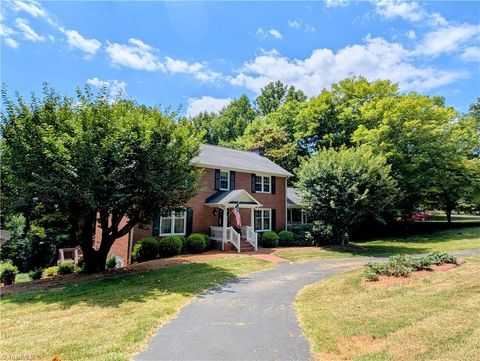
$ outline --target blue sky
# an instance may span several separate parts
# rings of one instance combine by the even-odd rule
[[[10,92],[19,91],[24,95],[41,89],[41,81],[47,81],[60,92],[73,95],[75,87],[88,83],[93,87],[108,86],[113,94],[120,91],[143,104],[182,107],[182,113],[193,115],[202,110],[217,111],[230,100],[244,93],[253,98],[270,81],[281,80],[302,89],[308,96],[315,96],[323,88],[348,76],[363,75],[370,79],[389,79],[400,84],[402,91],[416,91],[425,94],[446,96],[447,102],[463,112],[480,94],[480,3],[475,1],[406,2],[402,1],[349,1],[333,0],[322,2],[194,2],[131,2],[53,1],[45,2],[3,0],[1,7],[1,81],[6,83]]]

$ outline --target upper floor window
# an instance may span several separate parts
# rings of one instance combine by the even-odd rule
[[[270,176],[266,176],[256,175],[255,182],[255,191],[257,192],[270,193],[271,191],[271,180]]]
[[[220,171],[220,190],[229,190],[230,176],[230,172],[228,171]]]
[[[160,218],[160,236],[169,235],[186,235],[186,212],[182,211],[173,211],[163,214]]]

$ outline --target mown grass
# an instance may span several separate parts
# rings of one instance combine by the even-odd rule
[[[480,257],[470,257],[465,264],[446,272],[433,273],[425,278],[411,285],[384,289],[377,288],[367,289],[361,285],[362,271],[355,271],[342,274],[306,287],[297,296],[296,305],[300,322],[306,334],[311,340],[314,354],[321,360],[403,360],[480,360]]]
[[[366,257],[373,256],[389,256],[395,254],[403,254],[422,253],[434,251],[448,251],[472,249],[480,249],[480,227],[469,227],[471,228],[451,229],[426,234],[403,237],[395,237],[358,242],[352,242],[352,247],[341,248],[329,247],[322,247],[314,248],[310,247],[303,249],[284,249],[278,250],[275,254],[283,258],[293,261],[302,261],[311,259],[324,258]]]
[[[202,263],[173,266],[152,271],[80,283],[55,290],[25,293],[4,297],[0,302],[1,317],[0,322],[0,345],[1,355],[13,359],[52,360],[54,356],[59,356],[61,360],[126,360],[146,346],[146,337],[154,333],[156,329],[176,315],[181,307],[188,303],[194,296],[211,287],[244,274],[273,267],[272,263],[258,260],[246,255],[232,258],[215,260]]]

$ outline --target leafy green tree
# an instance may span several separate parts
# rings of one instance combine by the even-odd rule
[[[306,100],[307,98],[301,90],[297,90],[293,85],[289,87],[280,81],[276,81],[267,84],[261,91],[260,95],[255,99],[255,103],[257,107],[258,111],[260,115],[265,116],[279,109],[284,103],[291,101],[301,102]]]
[[[218,144],[217,134],[214,131],[213,124],[218,120],[218,114],[205,112],[202,112],[197,115],[191,118],[190,121],[192,125],[195,132],[198,133],[203,134],[203,142],[210,144]]]
[[[242,136],[246,128],[255,118],[255,112],[251,105],[250,101],[246,95],[242,95],[239,99],[234,100],[221,111],[219,115],[212,123],[212,138],[215,144],[222,144],[236,140],[238,137]]]
[[[348,240],[348,233],[363,220],[370,216],[378,216],[391,208],[396,192],[396,182],[390,175],[390,166],[386,164],[385,158],[379,155],[374,155],[368,147],[350,148],[343,147],[338,150],[331,149],[323,149],[301,164],[297,174],[299,179],[297,185],[301,197],[306,206],[309,218],[331,227],[332,241],[343,246]]]
[[[133,102],[119,99],[111,100],[106,89],[102,89],[96,97],[87,89],[83,92],[78,91],[76,101],[67,97],[62,97],[46,86],[42,100],[34,97],[28,106],[19,95],[16,103],[4,97],[6,112],[2,114],[2,135],[3,163],[8,175],[7,181],[13,197],[31,196],[33,200],[32,208],[42,207],[48,214],[59,213],[68,219],[71,231],[70,240],[82,247],[86,272],[96,272],[104,269],[107,255],[114,241],[127,234],[136,224],[148,222],[163,211],[180,207],[195,194],[198,175],[190,161],[198,153],[199,139],[191,136],[192,131],[183,123],[177,123],[173,116],[162,113],[159,109],[139,106]],[[97,221],[101,231],[101,239],[98,248],[93,247]],[[127,221],[121,224],[125,216]]]
[[[341,81],[337,84],[333,84],[330,90],[325,89],[316,97],[312,97],[299,113],[296,120],[297,130],[297,138],[301,147],[310,154],[324,147],[332,147],[337,148],[343,145],[352,146],[352,136],[355,130],[361,125],[371,128],[376,126],[378,119],[365,113],[369,108],[374,107],[377,101],[384,98],[398,97],[398,86],[386,80],[380,80],[372,82],[363,77],[353,77]]]
[[[397,195],[397,202],[405,217],[415,210],[420,204],[428,202],[431,191],[438,184],[438,180],[446,176],[443,171],[449,165],[455,164],[463,151],[453,139],[454,120],[458,118],[457,112],[452,108],[444,105],[436,99],[413,93],[405,96],[384,98],[379,100],[365,111],[367,116],[377,119],[378,123],[377,127],[368,128],[364,125],[360,125],[353,136],[353,140],[358,144],[367,144],[377,153],[385,156],[392,167],[392,176],[397,180],[400,191]]]

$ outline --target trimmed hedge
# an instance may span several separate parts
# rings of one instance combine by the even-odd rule
[[[143,239],[134,246],[132,253],[132,257],[134,261],[138,262],[142,262],[155,259],[157,258],[158,252],[157,240],[152,237],[148,237]]]
[[[262,234],[262,238],[261,241],[262,247],[269,248],[279,247],[278,246],[278,240],[279,238],[276,232],[272,231],[267,231]]]
[[[312,236],[313,230],[313,224],[294,224],[288,226],[288,230],[293,233],[293,239],[292,246],[302,247],[305,246],[312,246],[314,242],[313,235]]]
[[[279,232],[278,237],[279,242],[279,246],[284,247],[293,246],[294,244],[293,245],[294,236],[292,232],[287,230],[282,230],[284,231]]]
[[[187,241],[188,247],[188,251],[191,253],[196,254],[204,252],[206,248],[206,245],[205,234],[193,233],[188,237]]]
[[[59,274],[59,267],[57,266],[51,266],[53,267],[49,267],[43,270],[42,277],[50,277],[55,276]]]
[[[158,240],[158,251],[161,258],[169,257],[181,254],[182,252],[183,244],[182,237],[178,236],[167,236]]]
[[[17,274],[18,274],[18,268],[15,266],[9,261],[5,261],[0,263],[0,281],[5,285],[10,285],[15,283],[15,279]]]

